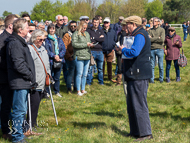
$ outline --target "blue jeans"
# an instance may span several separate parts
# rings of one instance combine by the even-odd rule
[[[155,49],[151,50],[151,59],[152,73],[152,79],[151,77],[150,82],[154,82],[154,74],[155,62],[155,58],[157,55],[158,59],[159,73],[159,81],[162,82],[163,82],[164,74],[163,60],[164,54],[164,50],[162,49]]]
[[[65,83],[67,83],[67,79],[68,71],[68,66],[66,61],[64,64],[63,62],[62,70],[63,68],[63,72]]]
[[[67,89],[71,90],[71,86],[72,80],[74,76],[75,68],[75,60],[72,61],[66,60],[67,68],[68,68],[67,79],[67,84],[66,82],[67,86]]]
[[[166,77],[169,78],[169,74],[172,60],[167,60],[166,61]],[[178,60],[173,60],[174,61],[174,65],[176,72],[176,77],[180,77],[180,70],[178,64]]]
[[[23,139],[24,137],[22,125],[24,120],[24,116],[26,115],[27,110],[27,106],[28,96],[29,90],[23,89],[19,89],[21,90],[14,90],[13,93],[13,104],[12,109],[13,107],[12,118],[12,131],[13,129],[12,138],[12,142],[17,142]]]
[[[51,71],[51,75],[55,82],[53,86],[54,92],[55,94],[59,93],[60,89],[60,77],[62,68],[54,68],[53,65],[50,65]],[[49,87],[48,89],[48,94],[49,92]]]
[[[102,51],[91,51],[92,55],[93,55],[94,59],[95,60],[97,64],[98,74],[98,78],[99,84],[104,84],[103,77],[103,69],[104,55]],[[91,85],[93,79],[92,72],[93,66],[90,66],[89,70],[88,71],[87,80],[87,84]]]
[[[75,81],[76,85],[77,91],[80,91],[80,86],[81,88],[81,90],[85,90],[86,80],[87,75],[89,66],[90,60],[77,60],[77,56],[75,60],[76,64],[76,83]]]
[[[184,41],[186,41],[188,33],[187,34],[184,30]]]

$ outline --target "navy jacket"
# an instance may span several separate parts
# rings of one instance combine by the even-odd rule
[[[56,55],[52,46],[51,39],[47,38],[45,41],[45,47],[48,52],[49,57],[50,65],[53,65],[53,63],[55,55]],[[66,50],[65,47],[63,40],[61,38],[57,38],[58,42],[59,52],[59,58],[62,59],[62,62],[65,63],[65,59],[64,58]]]
[[[150,39],[147,32],[141,27],[138,27],[133,31],[132,36],[136,36],[138,34],[142,34],[145,38],[145,44],[140,53],[138,56],[132,59],[124,59],[123,62],[123,72],[125,81],[137,80],[141,80],[150,79],[152,76],[152,71],[150,59],[151,53],[151,44]],[[133,43],[134,47],[136,46]]]
[[[122,27],[120,22],[119,22],[115,24],[113,29],[114,29],[116,33],[117,35],[120,31],[121,33]]]
[[[10,37],[6,39],[7,44],[6,49],[7,66],[8,72],[8,81],[9,79],[10,88],[14,90],[17,89],[31,89],[33,84],[36,80],[35,77],[35,69],[34,62],[32,57],[28,46],[24,39],[15,33],[13,31],[13,34],[9,36]]]
[[[105,29],[104,30],[104,37],[105,39],[103,43],[102,42],[103,53],[105,54],[109,54],[111,51],[112,53],[112,51],[115,47],[115,46],[117,39],[116,32],[111,28],[110,27],[107,33]]]
[[[7,69],[6,54],[6,49],[5,40],[10,36],[10,32],[9,34],[5,29],[4,31],[0,36],[0,83],[8,83],[8,74]]]
[[[88,34],[89,33],[91,39],[91,43],[92,41],[95,45],[98,41],[99,42],[95,47],[91,48],[91,51],[102,51],[102,42],[104,41],[104,37],[102,38],[99,37],[102,35],[104,35],[104,31],[99,29],[95,32],[92,27],[89,29],[87,29]]]

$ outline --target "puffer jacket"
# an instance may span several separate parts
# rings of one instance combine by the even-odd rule
[[[165,59],[168,60],[177,60],[179,57],[180,53],[180,49],[182,46],[181,37],[178,35],[176,35],[172,38],[171,38],[168,36],[166,36],[164,43],[165,43],[167,52],[167,56],[165,56]],[[179,45],[175,45],[177,39],[178,41],[179,39]]]
[[[84,35],[86,36],[80,35],[78,35],[78,31],[75,31],[72,35],[72,45],[74,49],[74,60],[77,57],[78,60],[90,60],[91,52],[90,48],[87,45],[88,42],[91,43],[90,37],[89,33],[85,31]]]
[[[20,37],[20,36],[13,32],[13,34],[6,39],[7,44],[6,51],[7,64],[8,74],[8,78],[10,86],[10,88],[14,90],[19,89],[31,89],[36,80],[35,77],[35,69],[34,62],[26,42],[25,42],[24,38]]]
[[[65,55],[65,59],[68,60],[70,58],[72,58],[73,54],[73,49],[71,41],[71,38],[72,34],[69,30],[68,33],[65,34],[62,40],[63,40],[63,41],[65,45],[66,51]]]
[[[51,74],[49,73],[51,73],[50,70],[49,57],[46,49],[44,48],[46,47],[41,46],[40,49],[36,47],[34,43],[33,46],[29,45],[28,46],[31,53],[32,57],[33,58],[35,67],[36,81],[38,84],[37,88],[35,89],[40,90],[44,90],[45,86],[46,73],[45,72],[44,67],[42,63],[43,60],[43,64],[44,63],[47,73]],[[34,49],[34,46],[35,48],[38,52],[42,60],[42,61],[40,59],[38,55]]]
[[[53,63],[55,56],[56,55],[52,46],[51,39],[47,38],[45,41],[45,47],[48,52],[50,65],[53,65]],[[64,60],[65,53],[66,51],[65,46],[62,39],[61,38],[57,38],[59,50],[59,58],[62,59],[62,63],[65,63],[65,58]]]

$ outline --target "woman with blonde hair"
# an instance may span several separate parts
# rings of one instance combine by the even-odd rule
[[[72,35],[72,45],[74,50],[74,54],[73,56],[76,63],[76,82],[77,94],[80,96],[87,93],[87,91],[85,91],[86,79],[88,71],[90,60],[91,54],[90,47],[93,47],[93,44],[91,43],[90,36],[86,30],[88,25],[86,22],[82,21],[81,21],[78,26],[77,31],[75,31]],[[81,92],[80,90],[81,87]]]

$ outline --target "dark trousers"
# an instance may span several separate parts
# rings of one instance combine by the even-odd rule
[[[166,60],[166,77],[169,78],[169,74],[172,60]],[[180,71],[178,63],[178,60],[173,60],[175,69],[176,71],[176,77],[180,77]]]
[[[42,99],[43,95],[44,94],[40,91],[33,90],[30,95],[31,109],[31,113],[32,127],[36,126],[37,124],[36,120],[38,115],[38,111],[41,99]],[[27,121],[29,124],[29,111],[28,109]]]
[[[121,60],[122,54],[116,54],[117,60],[118,69],[117,74],[122,74],[121,69],[122,65]]]
[[[13,98],[13,92],[10,88],[8,84],[0,84],[0,95],[2,99],[1,110],[1,127],[3,134],[8,134],[10,132],[9,127],[10,127],[9,125],[10,117],[9,119],[10,115],[12,106]]]
[[[152,134],[151,130],[151,126],[149,116],[149,112],[147,102],[147,98],[148,80],[136,80],[134,81],[127,81],[127,109],[129,118],[130,130],[130,134],[137,136],[143,136],[150,135]]]

